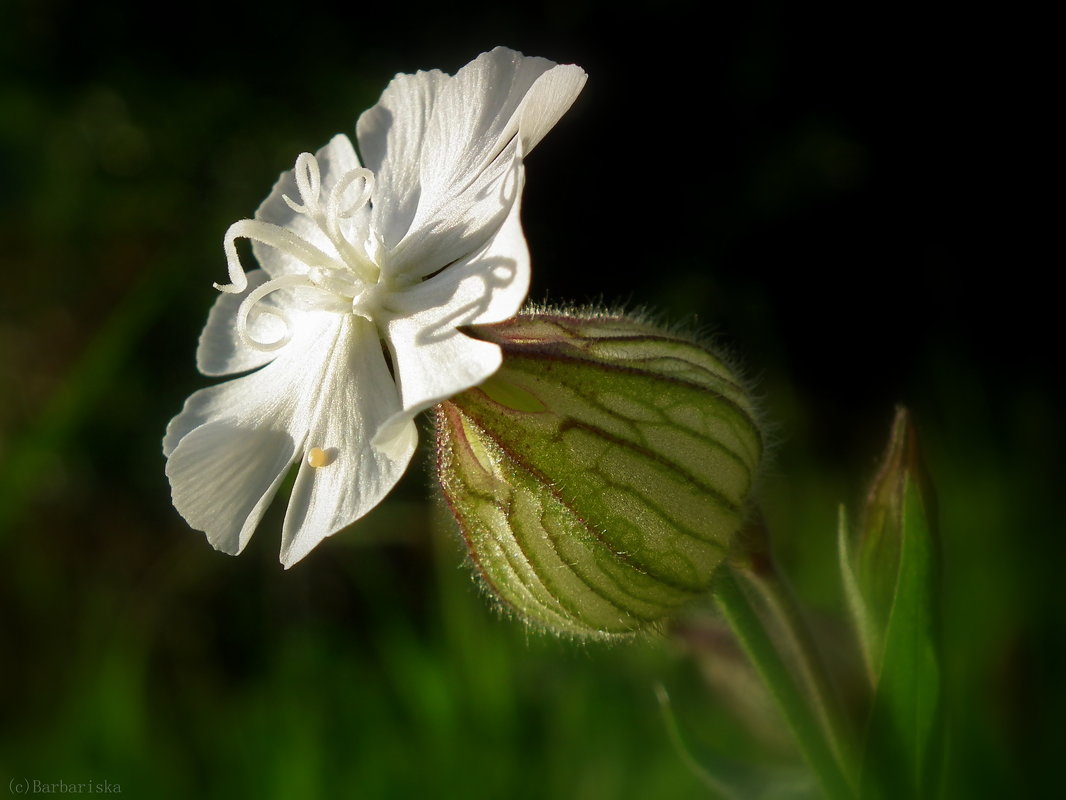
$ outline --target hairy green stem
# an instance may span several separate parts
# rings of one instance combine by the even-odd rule
[[[714,591],[714,596],[732,630],[789,724],[802,752],[818,778],[825,796],[831,800],[852,800],[856,795],[846,763],[846,749],[835,701],[809,634],[789,594],[780,583],[772,569],[755,569],[731,565],[720,568]]]

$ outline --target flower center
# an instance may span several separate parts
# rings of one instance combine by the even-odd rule
[[[380,243],[370,230],[368,205],[374,190],[374,175],[370,170],[360,167],[346,172],[324,195],[318,161],[311,153],[302,153],[297,160],[294,172],[300,203],[283,194],[282,201],[305,222],[294,222],[285,227],[260,220],[241,220],[230,227],[224,240],[231,283],[214,287],[226,293],[243,293],[249,285],[235,247],[236,238],[244,238],[275,248],[302,265],[305,269],[278,275],[252,290],[239,306],[236,323],[239,335],[249,346],[268,351],[282,348],[292,337],[292,322],[279,303],[263,303],[269,295],[282,290],[292,290],[295,300],[285,303],[303,309],[355,314],[374,323],[390,290],[375,257],[380,250]],[[284,324],[284,334],[271,341],[261,341],[251,334],[248,324],[263,315],[275,317]]]

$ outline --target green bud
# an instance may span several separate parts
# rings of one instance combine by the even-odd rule
[[[729,367],[701,345],[637,319],[535,313],[474,330],[477,335],[503,348],[503,366],[486,382],[439,405],[437,414],[439,478],[446,498],[458,522],[477,572],[501,602],[532,624],[575,636],[603,636],[633,632],[658,622],[704,594],[742,522],[763,447],[751,400]]]
[[[895,591],[901,554],[903,502],[907,484],[921,474],[916,435],[905,408],[897,410],[888,445],[879,470],[869,487],[860,525],[856,564],[860,584],[873,611],[881,620],[887,620]]]
[[[839,536],[844,587],[868,668],[872,699],[866,731],[861,792],[864,797],[931,797],[938,793],[944,748],[943,681],[939,624],[939,548],[933,492],[921,460],[915,429],[905,408],[899,408],[881,467],[870,486],[853,549],[843,514]]]
[[[901,598],[900,588],[912,577],[901,572],[914,559],[913,553],[921,553],[921,573],[924,580],[936,580],[936,545],[933,527],[933,492],[922,462],[916,432],[907,410],[901,407],[897,409],[889,439],[879,470],[869,486],[854,543],[849,542],[846,524],[842,521],[840,540],[846,590],[853,615],[859,627],[865,658],[871,675],[878,675],[883,656],[886,632],[895,606]],[[912,557],[904,564],[904,547],[909,545]],[[908,517],[907,511],[910,503],[913,507]]]

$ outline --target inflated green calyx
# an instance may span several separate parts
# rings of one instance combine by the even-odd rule
[[[729,366],[701,345],[637,319],[536,313],[476,329],[477,335],[503,348],[503,367],[487,382],[440,405],[437,412],[439,477],[447,500],[459,524],[474,565],[488,587],[508,607],[533,625],[580,637],[630,633],[655,624],[703,595],[743,521],[762,450],[762,439],[750,400]]]

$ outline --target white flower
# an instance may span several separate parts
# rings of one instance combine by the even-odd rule
[[[204,375],[252,373],[194,393],[169,425],[163,444],[174,505],[192,527],[205,531],[212,546],[233,555],[243,550],[292,464],[300,464],[283,525],[281,561],[288,568],[323,540],[370,511],[398,481],[412,456],[417,440],[415,414],[489,377],[502,363],[499,347],[463,335],[460,326],[506,320],[518,310],[528,290],[529,258],[519,219],[524,158],[571,105],[585,82],[584,71],[497,47],[465,66],[453,77],[438,71],[395,76],[376,106],[361,115],[356,128],[362,164],[347,136],[337,135],[315,155],[300,154],[294,170],[284,173],[253,219],[234,223],[224,237],[230,283],[223,286],[200,339],[196,362]],[[250,240],[261,269],[244,272],[234,243],[239,237]]]

